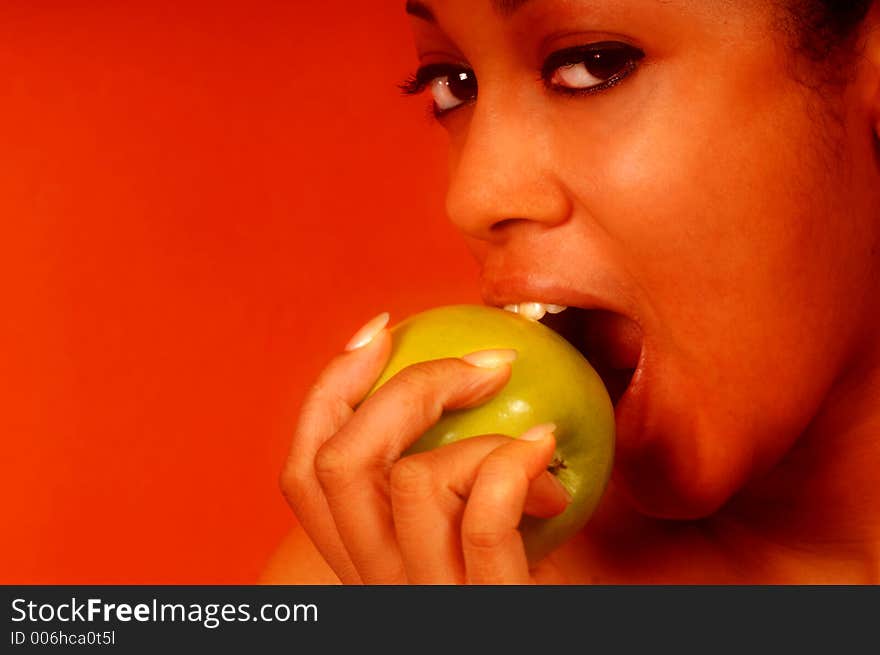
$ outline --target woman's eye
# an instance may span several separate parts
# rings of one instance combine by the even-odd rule
[[[435,107],[440,114],[476,98],[476,82],[472,72],[466,71],[459,72],[434,78],[430,84]]]
[[[406,95],[418,94],[429,88],[433,99],[434,113],[438,116],[477,98],[477,83],[476,78],[472,70],[458,66],[446,64],[433,64],[421,67],[412,77],[399,86]]]
[[[616,42],[605,42],[559,51],[550,55],[542,68],[542,78],[549,87],[571,93],[593,92],[613,86],[635,70],[638,61],[644,57],[644,53],[635,47]]]

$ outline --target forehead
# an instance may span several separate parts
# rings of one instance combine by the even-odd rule
[[[497,15],[503,18],[508,18],[514,14],[523,6],[540,0],[489,0],[489,5]],[[434,22],[435,15],[431,4],[443,0],[406,0],[406,13]],[[746,6],[753,9],[757,5],[768,4],[768,0],[701,0],[698,5],[706,7],[733,9],[737,6]],[[695,4],[690,0],[680,2],[673,0],[655,0],[664,5],[670,5]],[[610,0],[592,0],[591,4],[606,2]],[[649,0],[642,0],[643,4]]]
[[[555,29],[561,29],[568,23],[574,29],[590,28],[618,32],[668,32],[672,27],[681,30],[710,29],[718,32],[718,41],[724,41],[722,34],[736,31],[752,33],[762,32],[765,38],[768,26],[774,32],[779,32],[778,16],[781,5],[792,0],[406,0],[406,12],[416,19],[412,23],[418,33],[431,33],[437,28],[450,34],[465,25],[471,32],[491,29],[488,24],[498,22],[499,27],[512,29],[518,34],[534,34],[551,23]]]
[[[504,17],[508,17],[515,13],[518,9],[533,0],[490,0],[490,5],[497,15]],[[406,12],[414,16],[420,17],[431,22],[435,22],[435,18],[434,13],[429,4],[421,0],[407,0],[406,5]]]

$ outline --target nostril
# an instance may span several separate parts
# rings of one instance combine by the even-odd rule
[[[464,155],[453,165],[445,201],[447,216],[466,235],[486,240],[503,236],[515,226],[527,225],[537,227],[556,226],[566,222],[572,215],[573,204],[565,188],[554,180],[538,165],[520,167],[508,160],[518,160],[516,153],[505,153],[501,162],[496,162],[494,157],[487,161],[469,161]]]
[[[500,236],[505,236],[509,233],[520,233],[541,234],[555,227],[560,223],[556,223],[529,218],[507,218],[496,221],[489,226],[489,236],[497,238]]]
[[[520,218],[506,218],[508,219],[503,219],[494,223],[490,226],[490,231],[495,232],[502,232],[510,230],[516,225],[528,222],[528,219]]]

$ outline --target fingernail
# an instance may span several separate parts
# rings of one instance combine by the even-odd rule
[[[388,312],[383,312],[371,320],[358,330],[345,347],[345,351],[352,351],[365,346],[371,342],[375,337],[389,323],[390,315]]]
[[[546,423],[544,424],[536,425],[528,430],[519,437],[519,439],[527,441],[539,441],[551,434],[554,433],[557,427],[554,423]]]
[[[512,349],[494,349],[492,350],[483,350],[470,353],[463,356],[462,359],[471,365],[482,368],[493,369],[501,367],[502,365],[511,363],[517,359],[517,351]]]

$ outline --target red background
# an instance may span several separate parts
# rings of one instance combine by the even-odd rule
[[[3,452],[0,474],[1,583],[246,583],[255,581],[270,552],[294,520],[278,492],[277,479],[305,387],[362,323],[385,309],[396,319],[432,305],[477,300],[476,268],[442,213],[446,138],[426,117],[426,99],[402,99],[395,86],[416,64],[402,1],[350,0],[337,3],[284,0],[185,2],[166,0],[4,0],[0,5],[0,359],[0,424]]]

